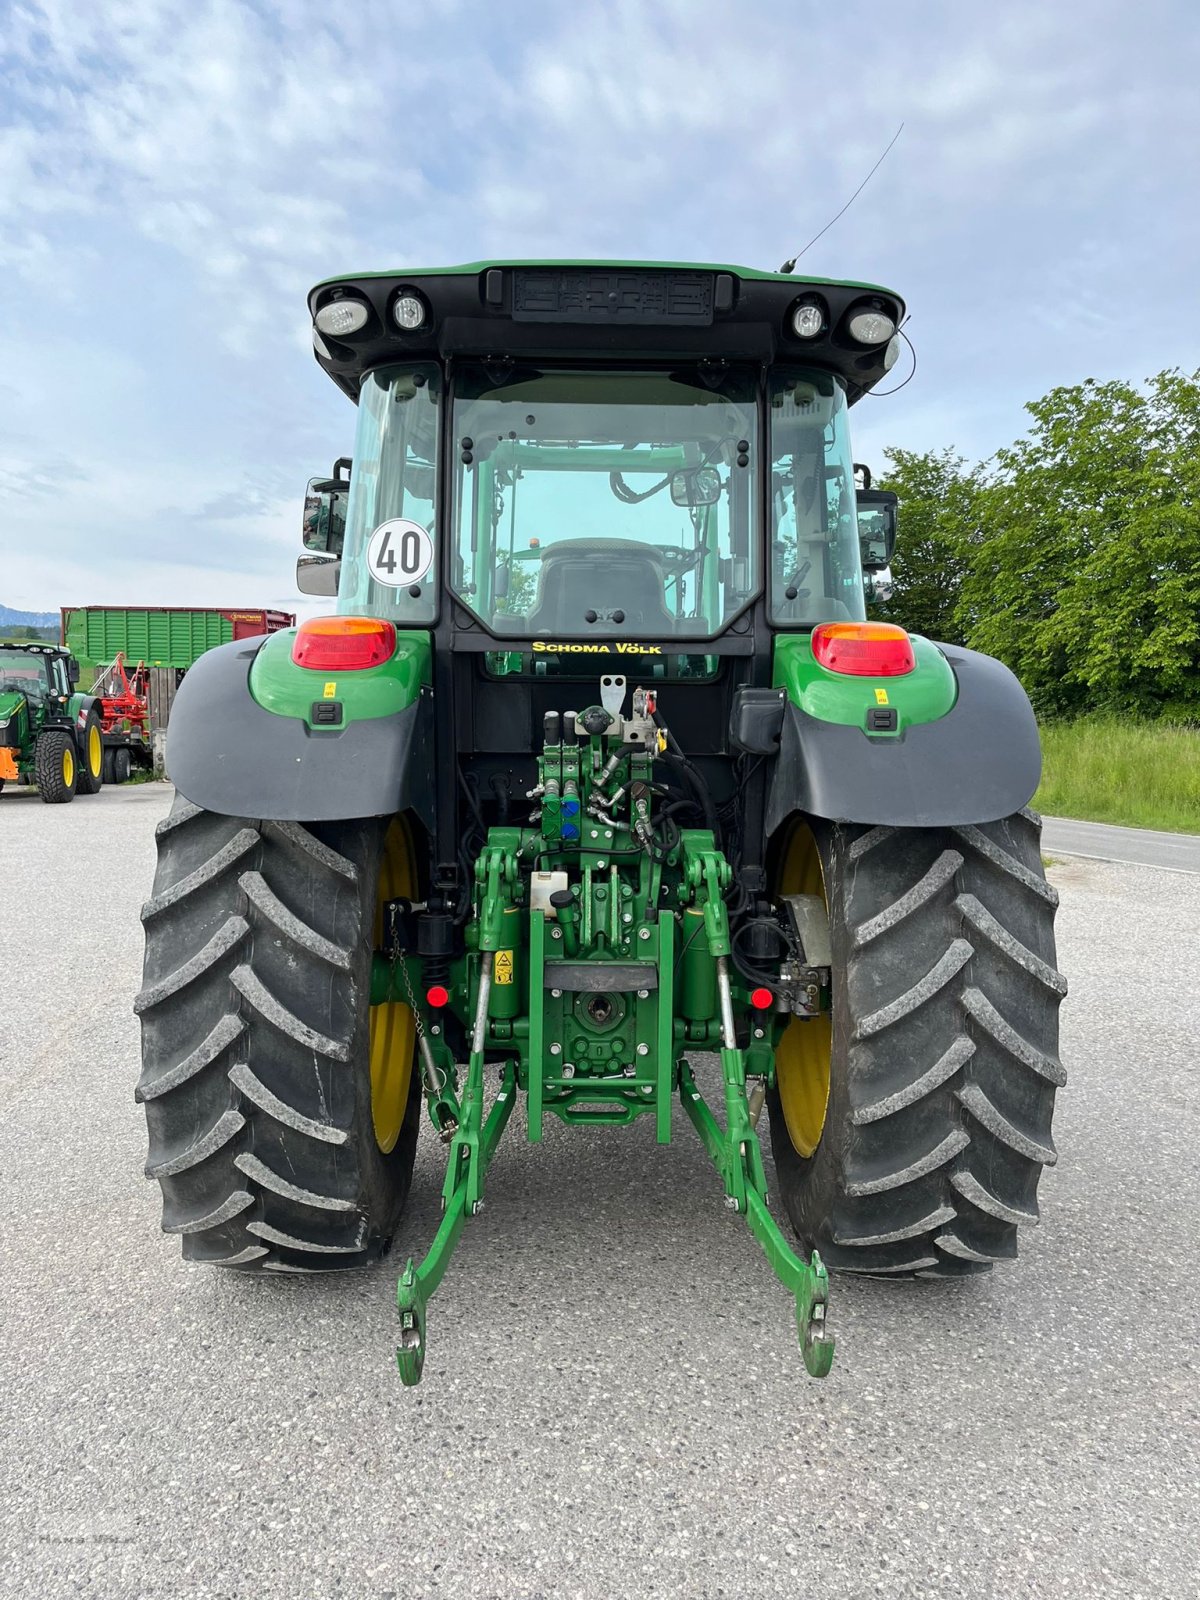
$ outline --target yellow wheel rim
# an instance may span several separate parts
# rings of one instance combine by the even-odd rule
[[[102,764],[102,744],[99,730],[94,724],[88,731],[87,752],[87,758],[90,775],[94,779],[100,776]]]
[[[415,1020],[409,1006],[402,1002],[388,1001],[371,1008],[369,1052],[373,1124],[377,1144],[382,1152],[391,1152],[398,1141],[408,1102],[416,1044]],[[406,824],[397,818],[386,835],[379,874],[374,932],[374,948],[380,948],[383,941],[384,904],[389,900],[414,896],[415,878],[411,841]]]
[[[801,1157],[810,1158],[818,1146],[825,1122],[829,1094],[832,1041],[832,1018],[827,1012],[810,1020],[792,1017],[776,1050],[776,1084],[787,1130],[794,1149]],[[783,894],[820,894],[828,904],[819,852],[811,829],[805,824],[796,824],[790,836],[784,853],[779,892]]]
[[[72,752],[68,749],[64,749],[62,761],[62,775],[64,784],[68,789],[73,786],[75,777],[75,764]]]

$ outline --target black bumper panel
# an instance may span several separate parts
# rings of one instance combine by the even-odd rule
[[[411,808],[428,824],[432,814],[432,773],[427,741],[428,703],[425,697],[398,714],[349,723],[343,730],[308,729],[303,721],[266,712],[252,697],[247,678],[261,639],[222,645],[202,655],[180,684],[170,715],[166,751],[167,773],[179,792],[196,805],[219,814],[285,821],[328,821],[388,815]]]
[[[1036,723],[1025,692],[1013,674],[994,658],[951,646],[941,646],[958,682],[958,696],[953,709],[938,721],[909,728],[903,735],[870,737],[859,727],[817,721],[792,704],[786,710],[780,751],[768,799],[767,831],[770,835],[795,810],[830,820],[894,826],[937,827],[998,820],[1028,804],[1041,778],[1041,753]]]

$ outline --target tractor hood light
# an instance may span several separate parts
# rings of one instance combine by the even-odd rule
[[[885,372],[889,372],[895,364],[900,354],[900,335],[896,332],[889,342],[883,356],[883,367]]]
[[[332,359],[331,353],[320,333],[314,325],[313,336],[313,346],[318,355],[324,359]]]
[[[353,299],[342,299],[327,304],[317,311],[314,320],[316,328],[321,332],[333,337],[343,337],[361,330],[367,322],[370,314],[368,306],[361,301]]]
[[[377,666],[389,660],[395,652],[397,636],[395,627],[390,621],[358,616],[337,615],[308,619],[300,625],[293,643],[292,660],[299,667],[329,671],[361,670]]]
[[[864,308],[852,314],[847,323],[847,330],[851,338],[860,344],[869,345],[884,344],[892,338],[896,331],[896,326],[894,318],[882,311],[872,308]]]
[[[811,641],[813,655],[819,664],[831,671],[852,676],[886,677],[904,675],[915,670],[915,657],[907,631],[898,626],[882,623],[834,622],[819,624],[813,631]]]
[[[426,308],[424,302],[416,294],[406,293],[400,295],[393,305],[393,317],[398,327],[407,332],[418,331],[426,321]]]
[[[814,301],[807,301],[799,304],[792,313],[792,327],[796,337],[807,340],[818,337],[825,329],[825,317],[821,305]]]

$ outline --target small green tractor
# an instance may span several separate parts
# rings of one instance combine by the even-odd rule
[[[23,642],[0,642],[0,789],[7,781],[34,785],[46,803],[68,803],[78,794],[94,794],[102,787],[104,754],[99,703],[92,695],[76,692],[80,668],[70,652],[57,645]]]
[[[427,1115],[447,1154],[441,1227],[398,1280],[398,1363],[406,1384],[422,1376],[428,1306],[466,1223],[483,1209],[489,1165],[517,1103],[530,1142],[555,1118],[570,1128],[615,1128],[646,1117],[664,1145],[689,1121],[711,1157],[726,1207],[742,1216],[793,1303],[806,1369],[823,1376],[833,1357],[828,1270],[894,1277],[967,1277],[1015,1255],[1018,1228],[1034,1223],[1060,1067],[1053,914],[1030,803],[1040,777],[1039,735],[1025,693],[999,662],[866,619],[866,596],[885,589],[897,506],[852,459],[848,413],[892,368],[905,307],[891,290],[723,266],[489,262],[456,268],[334,278],[309,297],[317,362],[359,409],[355,455],[309,486],[298,580],[305,591],[337,598],[333,614],[205,653],[178,691],[166,751],[178,799],[160,829],[140,999],[150,1175],[187,1258],[256,1273],[356,1267],[380,1257],[402,1226],[420,1120]],[[778,1210],[768,1204],[768,1130]]]

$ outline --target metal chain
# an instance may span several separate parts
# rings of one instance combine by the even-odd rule
[[[394,990],[394,977],[398,967],[408,999],[408,1004],[413,1017],[418,1038],[423,1038],[425,1033],[424,1025],[417,1002],[406,960],[407,952],[399,948],[396,936],[398,915],[393,905],[389,910],[389,939]]]
[[[398,968],[406,992],[408,1006],[413,1017],[427,1090],[430,1094],[439,1095],[446,1087],[447,1077],[445,1071],[437,1067],[428,1042],[426,1031],[416,997],[406,959],[407,952],[399,948],[396,936],[397,914],[393,908],[389,913],[389,925],[391,956],[392,988],[394,993],[394,978]],[[440,1130],[443,1142],[448,1141],[458,1126],[452,1119]]]

